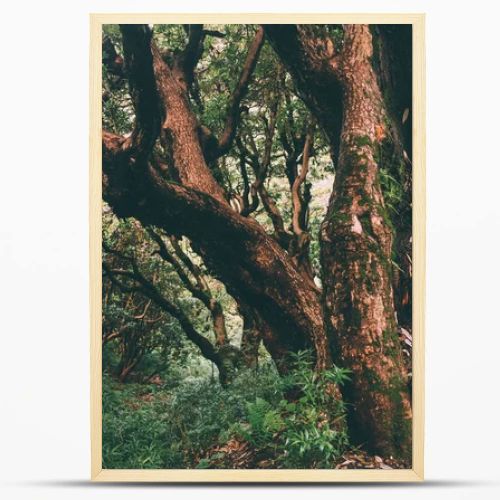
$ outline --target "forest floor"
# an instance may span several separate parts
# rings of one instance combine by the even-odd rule
[[[103,468],[157,469],[168,468],[253,469],[318,468],[347,469],[409,469],[409,464],[386,457],[373,456],[345,442],[328,460],[321,460],[320,443],[314,449],[314,424],[309,429],[304,445],[309,451],[298,462],[289,460],[294,455],[293,438],[284,439],[284,435],[292,435],[295,417],[302,418],[299,409],[297,415],[281,420],[280,411],[284,404],[276,390],[275,379],[271,372],[263,370],[259,377],[249,373],[244,374],[229,388],[222,389],[216,381],[204,378],[193,378],[173,386],[162,383],[158,377],[153,384],[122,383],[106,375],[103,382]],[[273,423],[275,419],[283,423],[278,431]]]
[[[280,468],[271,457],[267,456],[260,451],[255,449],[246,441],[241,441],[237,439],[232,439],[222,446],[215,446],[207,453],[211,458],[211,464],[213,468],[244,469],[267,469]],[[396,469],[405,469],[410,468],[407,463],[390,458],[382,458],[376,455],[370,455],[361,450],[345,452],[338,460],[332,463],[332,468],[337,469],[383,469],[387,470]]]

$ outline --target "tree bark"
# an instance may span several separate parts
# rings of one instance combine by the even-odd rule
[[[241,351],[246,368],[255,368],[258,363],[258,352],[261,339],[261,332],[259,327],[259,323],[252,310],[248,307],[240,304],[238,308],[243,320],[243,328],[241,346]]]
[[[325,317],[333,341],[335,362],[352,370],[351,381],[342,389],[346,401],[351,404],[348,419],[351,438],[366,445],[369,450],[386,456],[391,455],[409,460],[411,455],[411,406],[407,386],[407,378],[398,337],[391,279],[392,234],[380,186],[378,156],[388,133],[388,116],[370,59],[372,55],[372,38],[368,25],[345,25],[342,49],[336,48],[328,37],[318,42],[305,27],[266,26],[266,32],[276,50],[289,69],[307,104],[324,129],[334,148],[339,150],[337,174],[326,218],[322,227],[321,238]],[[341,133],[336,129],[338,122],[331,115],[342,116]],[[326,91],[328,84],[332,86],[331,92]]]
[[[160,106],[166,116],[162,128],[166,146],[171,152],[170,171],[176,173],[176,183],[165,179],[163,171],[157,170],[147,161],[138,161],[132,148],[127,147],[127,139],[103,131],[103,196],[119,217],[134,217],[144,224],[163,228],[170,234],[187,236],[214,275],[220,279],[238,302],[244,302],[255,309],[268,327],[268,342],[279,346],[279,351],[294,352],[311,346],[315,349],[317,369],[323,369],[331,365],[331,359],[324,327],[322,309],[317,292],[302,277],[284,250],[255,220],[243,217],[231,208],[222,189],[214,179],[205,161],[200,143],[196,117],[190,109],[184,76],[178,64],[167,65],[161,58],[153,42],[143,50],[145,59],[152,57],[155,79],[154,84],[143,78],[135,78],[133,73],[128,77],[151,88],[137,92],[136,108],[141,106],[140,96],[159,95]],[[134,35],[143,40],[143,27],[137,27]],[[132,34],[123,31],[124,38]],[[141,130],[141,123],[135,126]]]

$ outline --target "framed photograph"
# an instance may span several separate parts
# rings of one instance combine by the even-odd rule
[[[424,14],[91,14],[90,23],[90,242],[92,479],[98,481],[245,482],[423,481],[424,427],[425,168],[425,131]]]

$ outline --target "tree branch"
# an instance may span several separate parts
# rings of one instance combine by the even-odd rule
[[[303,211],[303,206],[304,200],[300,193],[300,188],[306,178],[308,172],[309,158],[313,140],[313,132],[312,127],[310,127],[306,136],[302,159],[302,165],[300,173],[295,179],[292,188],[292,200],[293,206],[292,227],[295,235],[300,237],[303,233],[305,229],[301,220],[301,215]]]
[[[102,45],[102,61],[106,69],[108,74],[113,77],[113,85],[116,86],[118,82],[122,80],[124,76],[124,61],[122,57],[118,54],[114,45],[109,36],[103,34]]]
[[[339,61],[339,57],[331,40],[308,36],[304,33],[308,30],[308,25],[263,25],[267,37],[275,51],[286,66],[293,78],[300,97],[314,114],[329,140],[336,160],[338,156],[342,118],[342,88],[335,74]]]
[[[217,30],[204,30],[204,34],[207,36],[211,36],[217,38],[225,38],[226,36],[226,34],[221,32]]]
[[[207,161],[212,161],[227,153],[231,147],[235,137],[240,115],[240,104],[242,100],[248,92],[248,85],[256,65],[262,47],[264,42],[264,30],[260,26],[250,47],[237,84],[233,92],[227,111],[224,128],[219,140],[216,148],[206,152]]]
[[[223,311],[221,304],[213,298],[211,291],[207,284],[198,267],[194,265],[190,259],[182,250],[176,241],[174,247],[174,251],[170,251],[162,237],[151,228],[148,231],[152,238],[159,246],[159,254],[163,259],[171,264],[179,277],[193,297],[201,301],[211,314],[217,345],[223,345],[228,343],[227,333]],[[180,263],[178,259],[179,257],[184,263],[189,262],[188,268],[191,272],[196,280],[196,284],[194,284]]]
[[[243,145],[240,139],[237,138],[237,143],[239,151],[239,165],[243,183],[243,192],[242,196],[243,206],[241,207],[240,214],[245,217],[246,217],[252,213],[258,208],[259,200],[257,190],[254,183],[250,186],[246,164],[246,155],[248,152]]]
[[[183,51],[180,56],[180,62],[186,81],[188,88],[193,84],[194,70],[203,52],[203,44],[206,33],[202,24],[189,24],[191,25],[184,25],[188,35],[188,41]]]
[[[287,254],[253,219],[242,217],[231,208],[222,191],[207,167],[197,135],[199,124],[189,108],[185,90],[179,84],[182,75],[173,75],[171,70],[161,59],[155,46],[151,44],[149,56],[152,60],[158,89],[167,117],[163,125],[163,132],[171,144],[173,166],[179,174],[176,182],[167,182],[161,172],[144,163],[144,168],[138,169],[134,158],[123,153],[125,138],[103,132],[103,196],[118,217],[134,217],[145,226],[154,225],[170,234],[187,236],[213,274],[225,284],[228,291],[237,300],[243,300],[251,307],[256,308],[284,348],[294,352],[314,344],[318,353],[318,366],[328,366],[330,354],[325,346],[324,325],[321,306],[315,290],[304,280]]]
[[[134,156],[137,161],[148,157],[158,136],[162,117],[159,98],[156,86],[156,81],[153,69],[152,36],[148,25],[119,25],[122,33],[125,69],[128,78],[129,86],[135,110],[135,123],[132,135],[123,145],[123,149],[130,149],[129,153]]]
[[[245,301],[249,306],[257,309],[270,328],[270,335],[275,335],[284,349],[295,351],[322,342],[323,316],[316,289],[310,286],[297,270],[293,262],[275,240],[269,237],[261,226],[254,219],[241,217],[228,205],[220,203],[210,195],[176,183],[166,181],[154,168],[148,168],[148,175],[136,182],[114,169],[110,169],[110,174],[103,187],[103,197],[113,208],[115,214],[120,217],[136,217],[144,226],[153,225],[166,231],[170,234],[186,236],[196,245],[195,249],[215,276],[226,285],[228,292],[238,301]]]
[[[249,155],[250,162],[255,174],[255,181],[252,187],[259,195],[265,210],[272,222],[276,239],[284,249],[288,249],[291,236],[285,229],[283,218],[277,205],[266,189],[265,183],[271,162],[272,149],[276,126],[279,102],[279,97],[278,93],[270,104],[269,120],[262,116],[265,127],[265,139],[263,156],[260,162],[257,147],[251,133],[247,135],[252,152],[248,151],[239,140],[240,153]]]
[[[208,339],[207,339],[197,331],[184,311],[164,296],[152,282],[141,271],[135,259],[115,249],[110,249],[108,246],[108,251],[130,263],[134,272],[112,269],[103,261],[103,268],[106,272],[106,275],[119,287],[125,291],[130,291],[130,287],[117,280],[115,276],[125,276],[136,281],[139,284],[138,291],[153,301],[156,305],[178,321],[187,338],[197,346],[205,358],[215,363],[219,370],[221,378],[221,382],[225,383],[227,375],[221,355]]]

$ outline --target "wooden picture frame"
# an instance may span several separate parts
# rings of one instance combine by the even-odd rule
[[[95,481],[120,482],[124,481],[175,482],[381,482],[423,481],[424,475],[424,344],[425,288],[425,39],[424,14],[90,14],[90,276],[90,312],[91,336],[90,340],[91,370],[91,478]],[[102,130],[101,119],[101,40],[103,24],[131,23],[162,24],[178,24],[186,22],[251,24],[255,23],[278,24],[298,23],[307,24],[343,23],[392,24],[411,24],[413,29],[413,245],[413,429],[412,469],[388,470],[213,470],[202,469],[188,470],[119,470],[102,468],[102,401],[101,288],[102,284],[101,271],[101,134]]]

